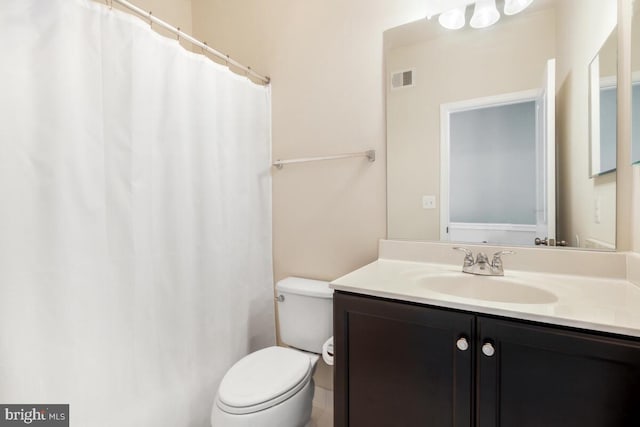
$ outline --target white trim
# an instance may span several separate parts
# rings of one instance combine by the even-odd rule
[[[522,245],[531,245],[535,240],[537,227],[536,224],[513,224],[473,223],[449,223],[451,240],[462,242],[490,243],[497,244]]]
[[[604,76],[600,78],[600,89],[608,89],[612,88],[617,87],[617,76],[613,75],[609,76]]]
[[[450,227],[460,230],[482,230],[505,231],[511,231],[534,232],[536,231],[536,224],[521,224],[499,223],[471,223],[455,222],[451,222]]]
[[[545,192],[547,196],[545,203],[545,214],[547,221],[547,238],[557,238],[557,222],[556,175],[556,120],[556,60],[553,58],[547,61],[546,74],[546,85],[542,90],[546,92],[544,96],[546,117],[544,118],[545,124],[544,130],[547,134],[545,139],[546,161],[545,169],[546,173]]]
[[[449,241],[448,225],[449,223],[449,194],[450,178],[449,174],[450,158],[449,154],[450,152],[449,129],[450,125],[450,111],[446,109],[448,104],[441,104],[440,109],[441,120],[440,151],[440,216],[439,220],[440,232],[440,241]]]
[[[450,113],[452,113],[490,107],[494,107],[513,104],[536,100],[539,93],[539,89],[530,89],[527,90],[502,94],[476,98],[448,103],[441,104],[441,112],[443,108]]]

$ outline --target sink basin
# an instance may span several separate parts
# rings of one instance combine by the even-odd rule
[[[558,298],[552,293],[536,287],[525,284],[520,281],[508,278],[496,276],[480,276],[461,273],[443,273],[423,276],[417,280],[419,285],[433,292],[464,298],[505,303],[528,304],[547,304],[556,302]]]

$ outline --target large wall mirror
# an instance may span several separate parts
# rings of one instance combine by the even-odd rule
[[[632,163],[640,166],[640,0],[635,0],[633,4],[632,33],[631,48],[632,56],[631,60],[632,66],[632,156]]]
[[[615,110],[595,115],[590,100],[594,57],[598,58],[605,75],[616,76],[617,52],[607,48],[615,43],[617,19],[617,0],[534,0],[530,6],[516,15],[506,16],[503,12],[504,0],[495,1],[502,18],[492,26],[481,29],[470,28],[468,24],[473,12],[473,1],[460,0],[470,4],[466,9],[466,26],[457,30],[443,29],[437,17],[409,23],[386,31],[384,36],[387,112],[387,179],[388,239],[433,240],[516,245],[546,244],[605,250],[615,250],[616,222],[616,181],[615,162],[606,164],[609,173],[594,173],[592,166],[593,151],[590,142],[591,129],[616,123]],[[611,155],[608,147],[599,149],[601,155]],[[606,95],[601,95],[600,105],[608,103]],[[613,156],[615,160],[615,138],[613,134]]]

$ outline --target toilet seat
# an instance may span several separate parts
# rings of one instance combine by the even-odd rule
[[[295,350],[276,346],[266,348],[250,354],[241,359],[227,372],[220,385],[216,402],[217,406],[225,412],[232,414],[247,414],[263,410],[279,404],[299,392],[311,379],[313,368],[310,358],[305,354]]]

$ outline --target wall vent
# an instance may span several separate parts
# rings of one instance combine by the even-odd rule
[[[391,73],[391,85],[392,89],[396,89],[409,87],[413,87],[415,84],[414,76],[415,72],[415,69],[410,69],[408,70],[404,70]]]

